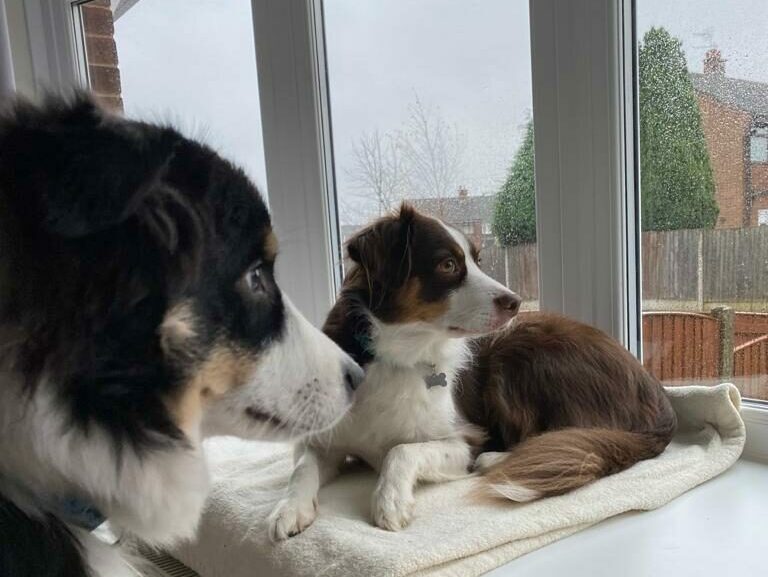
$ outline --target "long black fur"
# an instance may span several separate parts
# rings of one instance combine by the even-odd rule
[[[79,542],[69,529],[54,516],[45,514],[40,517],[28,515],[11,502],[0,495],[0,575],[4,577],[88,577],[89,574],[83,562]]]
[[[165,401],[182,388],[195,360],[223,339],[246,351],[257,351],[282,334],[284,309],[281,295],[274,282],[272,257],[265,255],[265,236],[271,232],[270,216],[255,187],[242,172],[202,144],[185,139],[172,128],[136,122],[105,114],[85,95],[68,100],[52,99],[43,106],[19,102],[0,117],[0,368],[23,377],[26,399],[19,398],[19,412],[45,377],[72,423],[87,433],[96,425],[110,436],[115,449],[115,466],[120,467],[120,450],[129,444],[139,456],[151,450],[171,450],[187,443]],[[30,518],[0,493],[0,576],[70,577],[85,575],[78,544],[65,525],[50,515]],[[183,359],[169,357],[161,343],[159,328],[170,307],[181,300],[191,301],[197,322],[194,347]],[[263,259],[264,298],[245,298],[237,283],[252,264]]]

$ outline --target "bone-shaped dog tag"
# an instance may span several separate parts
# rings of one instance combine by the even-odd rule
[[[441,372],[442,373],[435,373],[425,376],[424,380],[428,389],[437,386],[447,387],[447,378],[445,373]]]

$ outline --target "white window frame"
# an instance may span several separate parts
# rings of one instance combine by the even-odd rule
[[[536,136],[535,160],[541,308],[564,313],[602,328],[640,356],[639,206],[636,140],[637,129],[634,0],[529,0],[533,80],[533,113]],[[341,271],[338,223],[335,217],[335,181],[321,0],[252,0],[270,210],[282,245],[278,274],[282,287],[313,322],[320,325],[332,302]],[[78,64],[71,6],[79,0],[23,0],[29,54],[14,54],[14,68],[19,72],[24,62],[32,61],[34,89],[67,89],[85,82]],[[768,460],[768,404],[746,402],[742,412],[750,429],[745,455]],[[22,0],[0,0],[12,4],[17,7]]]
[[[31,88],[34,94],[40,95],[52,91],[69,92],[72,88],[86,86],[87,78],[84,74],[83,61],[79,59],[72,8],[83,0],[4,0],[8,4],[22,2],[26,28],[21,38],[26,41],[29,56],[27,60],[31,66],[32,84]]]
[[[625,344],[635,354],[640,356],[639,259],[637,237],[637,180],[633,170],[635,132],[633,59],[632,2],[623,0],[530,0],[534,127],[536,134],[535,152],[537,223],[541,309],[560,312],[601,328]]]
[[[758,126],[753,128],[750,135],[749,150],[750,148],[750,162],[762,164],[768,163],[768,126]],[[762,144],[761,158],[757,158],[757,144],[758,142]]]

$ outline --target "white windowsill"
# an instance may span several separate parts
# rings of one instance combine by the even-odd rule
[[[742,459],[720,476],[692,490],[655,511],[623,514],[524,556],[487,574],[491,577],[543,577],[564,575],[576,577],[750,577],[765,574],[764,530],[768,513],[768,465]]]

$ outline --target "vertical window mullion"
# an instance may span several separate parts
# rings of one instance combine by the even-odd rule
[[[630,77],[626,77],[626,25],[632,23],[630,4],[597,0],[530,0],[533,79],[533,109],[535,133],[535,164],[541,308],[562,313],[599,327],[632,348],[637,353],[636,313],[637,270],[633,260],[636,244],[633,156],[634,126]]]
[[[312,1],[252,0],[266,168],[270,209],[280,245],[277,275],[282,288],[313,323],[321,325],[333,301],[334,293],[330,220],[327,171],[329,164],[327,155],[331,153],[323,127],[328,109],[319,67],[324,64],[322,49],[321,22],[317,21],[315,6]]]

